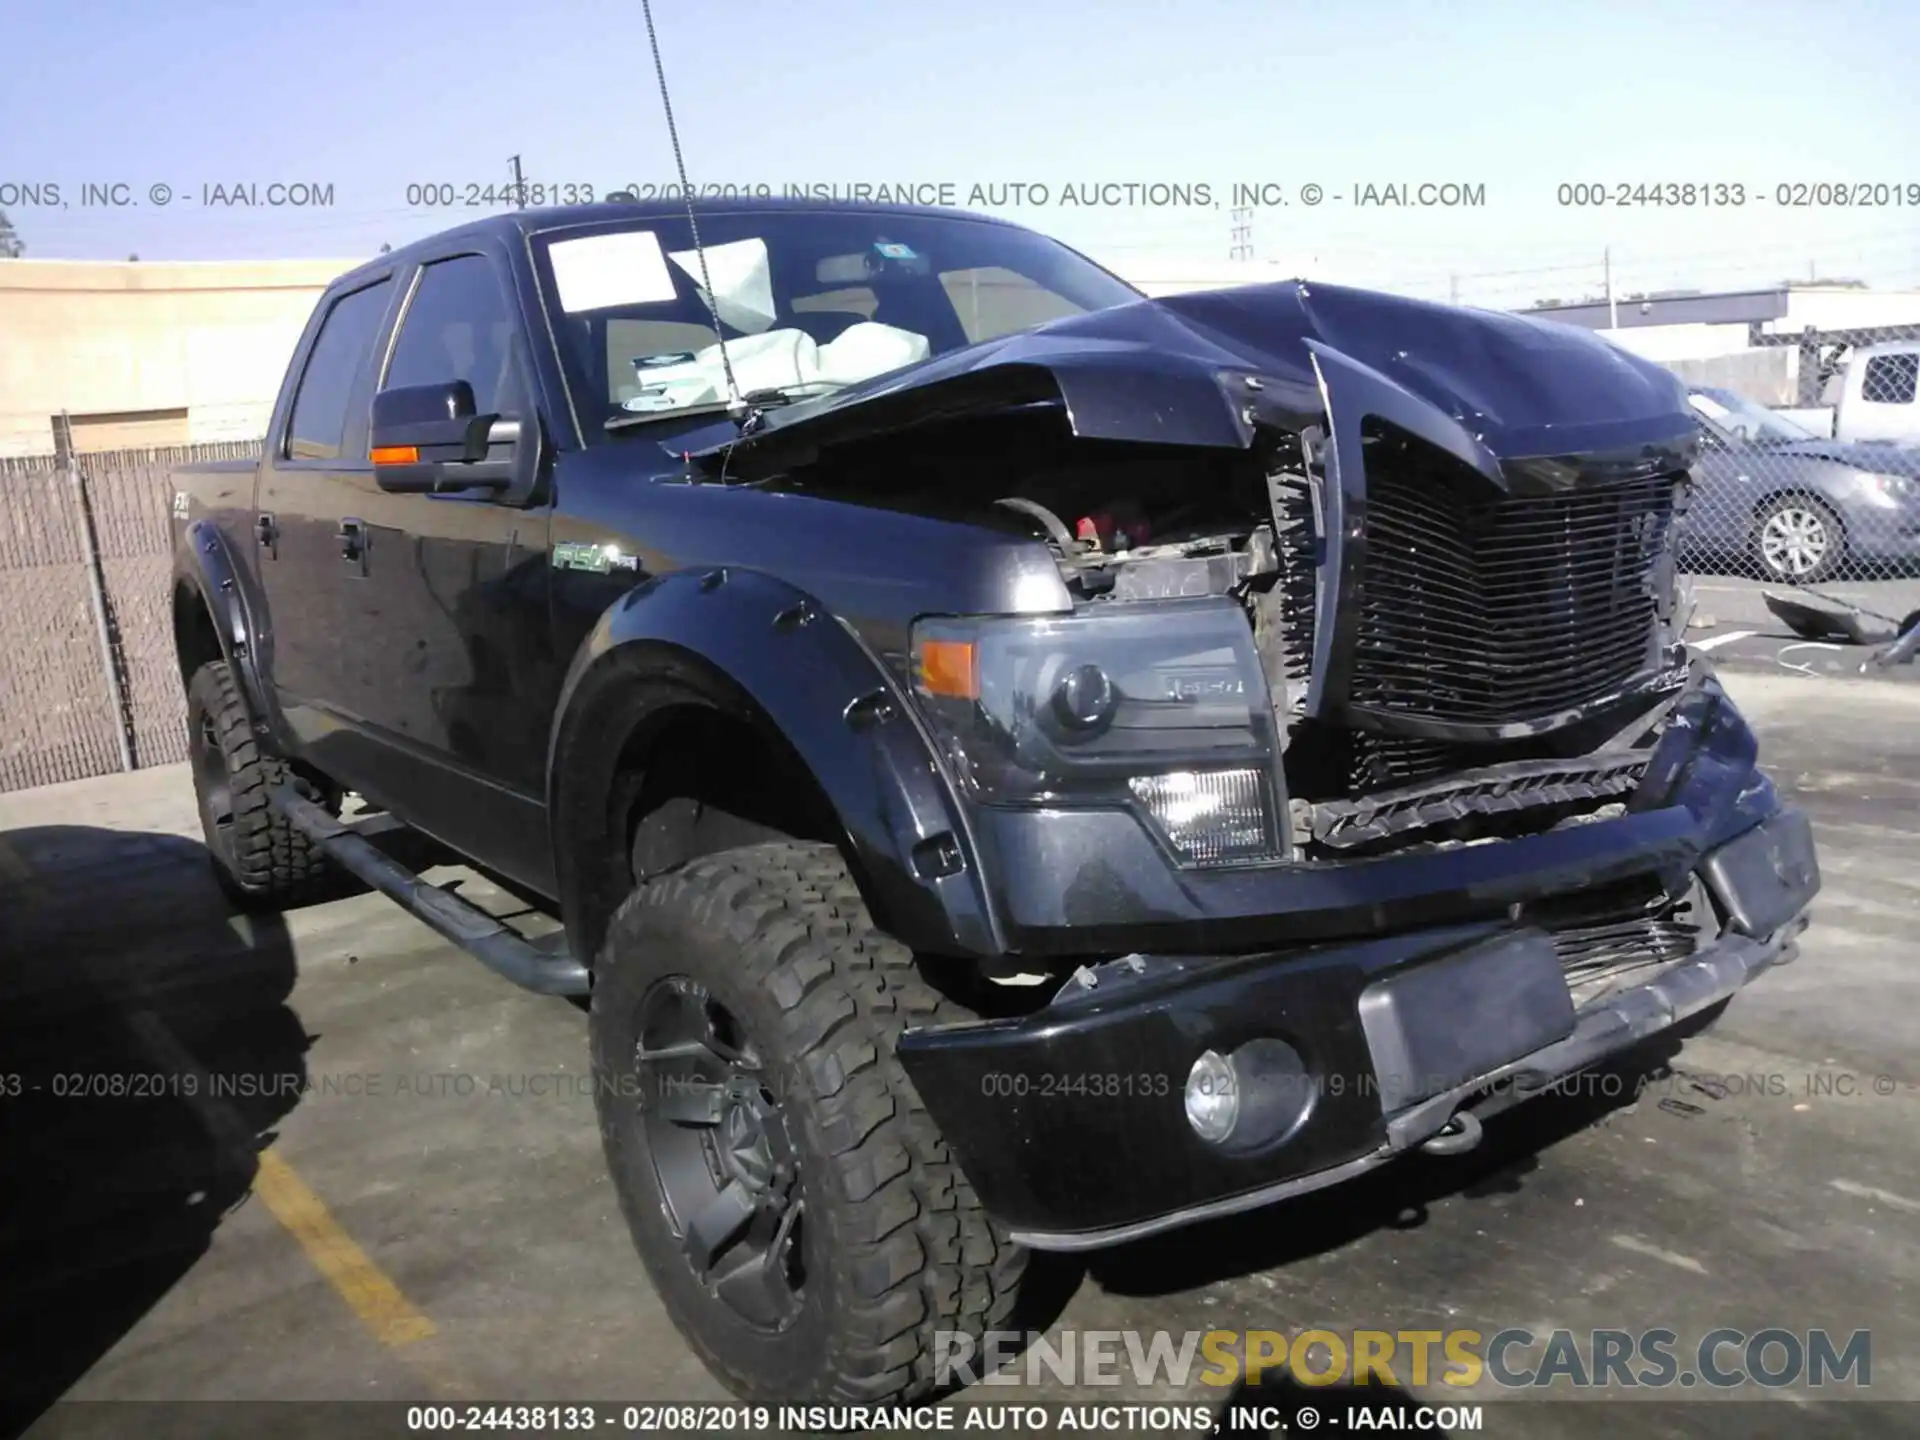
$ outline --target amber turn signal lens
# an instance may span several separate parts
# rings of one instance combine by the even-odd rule
[[[376,465],[411,464],[418,463],[418,447],[410,445],[374,447],[371,452],[372,463]]]
[[[973,641],[929,640],[922,641],[919,650],[919,682],[925,693],[949,698],[978,699],[979,691],[977,649]]]

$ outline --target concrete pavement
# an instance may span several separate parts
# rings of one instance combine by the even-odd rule
[[[206,873],[185,767],[0,796],[0,1068],[43,1088],[5,1097],[4,1376],[10,1420],[49,1435],[119,1433],[102,1411],[41,1410],[54,1400],[254,1399],[725,1400],[676,1334],[634,1258],[600,1159],[580,1011],[515,991],[378,896],[356,895],[266,922],[230,916]],[[1827,884],[1799,961],[1756,982],[1706,1033],[1635,1056],[1618,1089],[1538,1100],[1491,1126],[1487,1146],[1455,1161],[1414,1160],[1338,1191],[1069,1264],[1040,1265],[1038,1322],[1052,1331],[1252,1329],[1671,1328],[1687,1342],[1717,1327],[1872,1330],[1873,1397],[1920,1402],[1920,803],[1920,690],[1734,673],[1729,679],[1783,791],[1814,814]],[[1779,1391],[1760,1412],[1694,1396],[1628,1417],[1629,1433],[1894,1433],[1892,1413],[1800,1389]],[[1529,1405],[1521,1434],[1568,1438],[1620,1432],[1622,1410],[1568,1398]],[[1092,1398],[1220,1403],[1219,1392],[1195,1385],[1123,1386]],[[1500,1399],[1490,1380],[1462,1392],[1402,1381],[1422,1399]],[[239,1409],[197,1413],[191,1429],[259,1428]],[[1046,1385],[985,1396],[995,1402],[1089,1398]],[[462,870],[469,896],[506,912],[518,904]],[[122,1093],[82,1093],[117,1074]]]

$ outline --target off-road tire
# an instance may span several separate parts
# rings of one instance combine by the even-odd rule
[[[273,788],[290,783],[305,797],[323,803],[322,792],[286,762],[268,753],[257,739],[227,663],[216,661],[200,666],[187,686],[189,742],[198,806],[215,876],[230,899],[246,910],[286,909],[319,897],[333,876],[322,852],[268,803]],[[217,823],[211,785],[199,750],[211,745],[223,766],[231,820]]]
[[[1027,1256],[988,1219],[895,1056],[895,1042],[903,1029],[972,1018],[925,983],[908,948],[876,930],[842,859],[830,845],[780,841],[721,852],[644,882],[618,909],[597,962],[590,1020],[596,1099],[606,1156],[633,1239],[669,1314],[700,1359],[734,1393],[753,1402],[911,1403],[933,1392],[936,1331],[980,1333],[1008,1324]],[[673,975],[692,979],[739,1018],[777,1080],[805,1196],[807,1276],[799,1320],[779,1334],[751,1327],[701,1285],[668,1220],[633,1086],[637,1017],[650,986]]]

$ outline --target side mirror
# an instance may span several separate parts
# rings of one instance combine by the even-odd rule
[[[472,386],[462,379],[441,384],[393,388],[379,392],[374,398],[370,447],[376,482],[386,492],[425,493],[471,489],[506,490],[512,483],[513,459],[490,459],[492,446],[518,446],[520,423],[494,414],[476,414]]]

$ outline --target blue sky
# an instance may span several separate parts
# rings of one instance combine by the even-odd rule
[[[1809,269],[1920,287],[1920,206],[1783,209],[1773,187],[1802,181],[1890,182],[1920,200],[1920,6],[1906,0],[1554,3],[1244,0],[893,4],[879,0],[656,0],[656,19],[694,182],[929,182],[1045,184],[1050,204],[1004,211],[1117,265],[1224,259],[1232,242],[1228,189],[1236,181],[1272,181],[1296,197],[1308,181],[1349,199],[1257,211],[1251,226],[1255,254],[1290,269],[1431,290],[1458,275],[1464,298],[1516,301],[1598,288],[1601,250],[1612,247],[1618,285],[1763,283]],[[57,183],[65,206],[4,205],[33,256],[164,259],[363,255],[474,213],[409,207],[409,184],[500,185],[517,151],[531,180],[597,186],[671,181],[672,165],[638,3],[292,0],[270,7],[230,0],[0,0],[0,201]],[[1560,206],[1559,183],[1739,182],[1751,197],[1740,209]],[[1206,183],[1220,208],[1059,205],[1063,185],[1124,181]],[[1355,209],[1353,184],[1482,183],[1486,202],[1476,209]],[[331,207],[208,208],[202,185],[331,184]],[[83,209],[77,194],[84,183],[126,185],[137,206]],[[176,192],[164,208],[148,200],[156,183]]]

